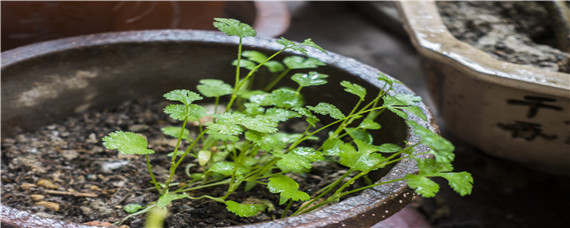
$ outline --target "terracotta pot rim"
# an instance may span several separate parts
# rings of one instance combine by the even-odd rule
[[[2,70],[25,61],[47,55],[77,49],[123,43],[187,42],[215,45],[237,45],[237,37],[229,37],[219,32],[195,30],[144,30],[138,31],[103,33],[48,41],[29,45],[13,49],[2,53]],[[401,209],[412,199],[413,195],[403,180],[369,189],[356,196],[349,198],[338,203],[310,213],[288,218],[243,226],[244,227],[289,227],[294,226],[313,227],[351,225],[351,218],[358,220],[368,217],[376,217],[378,221],[388,217]],[[375,87],[383,84],[376,79],[380,71],[355,60],[330,52],[326,55],[315,49],[309,49],[309,56],[317,58],[329,65],[342,69],[358,78],[371,82]],[[50,226],[55,225],[69,227],[81,227],[82,225],[42,218],[31,213],[18,210],[1,205],[1,219],[3,224],[40,226],[49,222]],[[398,163],[383,177],[381,181],[393,180],[418,171],[415,161],[409,159],[405,159]],[[243,41],[245,46],[253,48],[261,48],[275,51],[282,47],[269,38],[245,38]],[[428,118],[426,122],[411,114],[410,119],[435,132],[440,133],[428,108],[423,102],[417,105]],[[394,88],[397,92],[414,93],[403,84],[394,84]],[[419,137],[410,133],[407,139],[409,144],[419,143]],[[415,153],[422,153],[430,150],[425,146],[416,147]],[[408,132],[412,132],[409,125]],[[425,158],[429,155],[421,155]]]
[[[570,89],[570,74],[548,71],[535,67],[515,64],[496,59],[479,49],[457,39],[451,34],[443,23],[434,0],[427,0],[425,1],[403,1],[396,4],[405,29],[409,35],[412,42],[416,49],[428,58],[448,63],[460,68],[478,73],[484,76],[476,77],[476,79],[493,83],[509,87],[520,88],[531,91],[537,91],[558,96],[567,96]]]

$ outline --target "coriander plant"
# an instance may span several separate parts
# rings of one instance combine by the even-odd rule
[[[453,172],[452,164],[454,145],[408,118],[408,112],[426,121],[426,116],[415,104],[420,101],[419,97],[408,94],[389,95],[395,81],[382,74],[377,78],[385,83],[382,89],[371,97],[363,86],[347,81],[340,82],[346,93],[354,96],[355,103],[350,112],[344,113],[333,104],[322,102],[314,106],[305,105],[302,93],[304,88],[326,84],[328,76],[315,70],[324,63],[312,57],[290,56],[279,62],[274,58],[288,49],[307,55],[307,47],[325,51],[309,39],[299,44],[282,38],[276,42],[284,47],[269,57],[258,51],[242,51],[242,39],[256,36],[256,31],[252,27],[233,19],[215,18],[214,26],[229,36],[237,36],[239,40],[236,60],[232,63],[235,67],[235,81],[231,84],[217,79],[201,79],[196,92],[184,89],[177,89],[164,94],[164,98],[177,103],[165,106],[164,112],[172,118],[181,122],[181,126],[162,127],[164,134],[178,139],[174,151],[159,156],[172,156],[167,180],[156,180],[149,160],[156,152],[149,149],[145,137],[132,132],[116,131],[103,138],[105,148],[117,150],[121,153],[144,155],[153,187],[159,196],[157,200],[145,206],[134,204],[125,205],[124,210],[135,215],[150,212],[149,218],[156,218],[156,213],[164,215],[167,205],[175,200],[211,200],[225,204],[228,210],[240,216],[252,216],[273,206],[270,202],[262,204],[250,204],[228,200],[229,196],[236,191],[247,191],[258,185],[264,186],[270,193],[279,194],[279,204],[284,206],[283,217],[307,213],[327,204],[335,202],[346,195],[391,182],[404,181],[421,196],[432,198],[440,188],[430,177],[444,177],[451,187],[461,195],[470,194],[473,180],[468,172]],[[404,119],[416,135],[421,137],[420,143],[404,147],[389,143],[375,145],[369,131],[382,128],[376,120],[381,113],[387,111],[392,112]],[[299,184],[287,174],[293,173],[302,174],[311,170],[312,164],[320,161],[337,163],[349,169],[345,174],[312,195],[300,190]],[[416,174],[408,174],[403,178],[377,183],[354,189],[348,188],[358,179],[367,177],[370,172],[383,168],[402,159],[415,159],[420,171]],[[307,122],[307,128],[302,132],[291,133],[279,132],[278,124],[294,118]],[[222,98],[227,99],[225,110],[215,110],[210,113],[202,106],[196,103],[205,97],[214,98],[216,108]],[[186,193],[199,189],[222,185],[226,190],[224,195],[195,195]],[[302,147],[304,141],[319,139],[315,134],[324,132],[328,136],[319,147]],[[430,147],[431,158],[421,159],[413,149],[422,144]],[[254,89],[254,79],[260,68],[265,68],[264,83],[261,90]],[[275,88],[278,82],[288,77],[298,84],[296,88]],[[192,121],[200,123],[194,129],[198,135],[192,138],[187,124]],[[184,168],[188,180],[175,180],[176,173]],[[294,201],[304,201],[301,207],[289,212]],[[329,123],[319,123],[323,115],[334,119]],[[189,172],[193,166],[200,166],[201,172]],[[292,70],[308,72],[290,74]],[[243,77],[240,70],[247,70]],[[188,145],[185,149],[180,145]]]

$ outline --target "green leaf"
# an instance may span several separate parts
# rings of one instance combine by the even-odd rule
[[[314,71],[312,71],[308,73],[297,73],[292,76],[291,79],[299,84],[301,87],[314,86],[326,84],[327,82],[326,78],[328,78],[328,75],[319,73]]]
[[[344,90],[359,97],[361,99],[359,100],[364,100],[364,98],[366,95],[366,89],[361,86],[357,84],[352,83],[347,81],[343,81],[339,84],[345,88]]]
[[[293,133],[293,134],[281,132],[278,132],[271,135],[275,140],[288,144],[296,142],[299,138],[303,137],[303,134],[297,133]],[[306,140],[319,140],[319,138],[314,136],[312,136],[305,139]]]
[[[453,173],[449,172],[451,173],[443,173],[439,176],[443,177],[448,180],[450,186],[458,193],[462,196],[468,195],[471,194],[472,189],[473,185],[473,179],[470,173],[466,172]]]
[[[180,90],[173,90],[163,95],[168,100],[174,101],[178,101],[186,105],[188,105],[197,100],[199,100],[203,99],[200,95],[194,92],[188,90],[184,90],[178,89]]]
[[[143,208],[143,206],[139,204],[128,204],[123,207],[123,210],[128,213],[134,213],[138,211],[142,208]]]
[[[313,148],[309,147],[295,147],[290,153],[301,156],[305,157],[310,162],[314,162],[323,160],[324,158],[321,152],[317,151]]]
[[[206,109],[203,107],[199,105],[194,104],[190,104],[187,109],[186,106],[182,104],[171,104],[164,108],[164,113],[169,114],[170,118],[182,121],[188,118],[189,121],[196,121],[206,114]]]
[[[213,79],[202,79],[201,78],[200,83],[197,87],[198,91],[202,94],[207,97],[218,97],[231,94],[233,93],[233,89],[232,86],[226,83],[221,80]]]
[[[213,138],[217,140],[224,141],[229,141],[236,142],[240,139],[237,136],[225,134],[209,131],[207,131],[208,136]]]
[[[285,172],[290,172],[299,173],[299,174],[308,172],[312,167],[311,163],[309,161],[306,157],[294,154],[289,153],[287,154],[277,153],[273,153],[276,157],[280,157],[281,158],[278,162],[277,160],[276,166]]]
[[[283,62],[288,68],[293,69],[307,69],[318,68],[316,67],[327,65],[315,58],[306,58],[299,56],[289,56],[284,59]]]
[[[381,128],[381,125],[377,123],[373,120],[368,118],[366,118],[360,123],[359,128],[365,129],[376,130],[377,130]]]
[[[221,161],[213,164],[208,170],[209,171],[221,174],[225,176],[230,176],[232,175],[235,163],[226,161]],[[246,167],[239,164],[236,170],[236,175],[240,176],[248,172],[250,170]]]
[[[212,154],[212,152],[208,150],[200,150],[198,153],[198,161],[200,166],[204,166],[210,159]]]
[[[399,146],[395,144],[387,143],[386,143],[379,146],[379,150],[380,152],[389,153],[397,152],[403,149]]]
[[[291,109],[306,117],[307,122],[312,126],[314,127],[316,126],[315,124],[320,121],[317,117],[312,114],[308,109],[301,107],[295,107]]]
[[[212,24],[222,32],[229,36],[237,36],[242,38],[247,37],[255,37],[256,35],[256,31],[250,26],[246,24],[234,19],[222,18],[214,18],[216,22]]]
[[[412,127],[414,134],[419,135],[422,143],[427,146],[431,149],[430,153],[434,154],[435,158],[438,162],[452,162],[455,156],[453,152],[455,148],[449,141],[438,135],[426,128],[420,125],[414,121],[409,121],[409,120],[405,122]]]
[[[288,109],[294,107],[298,107],[302,106],[304,102],[300,93],[294,90],[289,89],[285,88],[281,88],[273,91],[272,91],[271,95],[271,99],[274,103],[276,107]]]
[[[349,144],[340,144],[340,149],[341,151],[339,155],[340,158],[339,163],[343,165],[351,168],[358,171],[367,171],[373,168],[375,169],[382,168],[378,165],[385,161],[385,158],[380,155],[381,154],[367,152],[367,150],[357,151]]]
[[[438,161],[434,159],[425,159],[421,160],[417,160],[417,165],[419,170],[419,174],[421,175],[428,176],[438,176],[440,173],[445,172],[452,171],[453,169],[452,164],[449,162]]]
[[[298,113],[294,111],[284,109],[280,108],[271,108],[266,110],[265,115],[268,119],[269,118],[274,121],[285,121],[291,118],[298,117],[302,116]]]
[[[295,201],[306,201],[310,200],[310,196],[306,193],[298,190],[299,186],[297,182],[291,178],[283,175],[277,175],[277,176],[269,178],[269,181],[267,187],[271,193],[280,193],[281,198],[286,200],[279,200],[282,205],[287,199],[291,199]]]
[[[242,56],[246,57],[249,60],[258,63],[258,64],[264,62],[268,57],[264,54],[258,51],[248,50],[242,52]]]
[[[273,133],[278,131],[278,122],[273,120],[270,118],[263,116],[259,115],[253,118],[249,117],[244,117],[239,123],[248,129],[249,129],[264,133]]]
[[[253,131],[250,130],[245,133],[245,138],[248,140],[252,141],[255,145],[259,146],[261,150],[268,151],[273,151],[271,150],[280,151],[285,148],[286,144],[284,142],[280,141],[275,138],[259,132]]]
[[[427,198],[435,196],[435,195],[439,190],[439,185],[435,182],[426,177],[417,175],[409,174],[408,174],[404,177],[406,178],[407,184],[410,188],[415,190],[415,192],[422,196]]]
[[[307,106],[308,109],[316,113],[323,115],[328,115],[337,120],[345,118],[345,115],[335,106],[331,104],[323,102],[320,103],[316,105],[318,106]]]
[[[178,138],[182,128],[180,127],[168,126],[170,127],[165,127],[161,128],[161,131],[166,135],[173,137]],[[183,139],[190,140],[190,132],[188,129],[184,129],[184,131],[182,137]]]
[[[324,53],[326,53],[326,51],[321,47],[317,45],[310,39],[306,39],[303,43],[299,44],[286,39],[282,37],[281,39],[276,41],[279,44],[284,45],[285,49],[289,49],[300,52],[306,55],[308,55],[308,54],[307,50],[302,46],[312,47],[317,49]]]
[[[265,63],[264,66],[266,66],[270,72],[274,73],[279,72],[283,72],[281,71],[285,70],[285,66],[279,62],[277,61],[269,61]]]
[[[386,82],[390,87],[389,86],[388,90],[392,89],[394,83],[400,84],[400,82],[394,79],[393,79],[382,73],[377,74],[379,75],[378,80]]]
[[[189,196],[185,193],[179,194],[173,194],[167,193],[162,195],[161,195],[158,200],[156,205],[163,208],[169,205],[172,201],[184,198],[186,198]]]
[[[227,210],[241,217],[248,217],[256,215],[260,212],[266,209],[266,205],[262,204],[241,204],[231,200],[228,200],[225,202]]]
[[[211,122],[207,123],[207,127],[208,133],[215,133],[235,136],[240,134],[243,132],[243,128],[235,124],[231,123],[225,123],[220,121],[216,122],[217,123]]]
[[[240,63],[240,67],[244,68],[248,70],[252,70],[258,65],[254,62],[249,60],[241,59],[239,63]],[[238,62],[237,60],[234,60],[232,63],[233,66],[236,66]]]
[[[373,142],[373,138],[371,134],[368,133],[365,129],[355,128],[345,128],[349,135],[350,136],[354,139],[360,140],[367,143],[371,144]]]
[[[341,145],[345,143],[341,140],[337,138],[329,138],[323,144],[323,146],[322,150],[325,155],[332,156],[339,156],[341,152]]]
[[[155,152],[152,150],[147,148],[147,143],[146,139],[142,136],[132,132],[115,131],[106,136],[102,140],[104,141],[103,145],[108,149],[114,149],[118,150],[121,154],[136,154],[141,155],[148,154],[152,154]]]

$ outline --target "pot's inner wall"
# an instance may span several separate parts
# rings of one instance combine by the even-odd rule
[[[9,137],[17,127],[28,131],[61,119],[76,112],[117,105],[121,102],[139,97],[161,97],[164,93],[173,89],[189,89],[195,91],[199,80],[205,78],[217,78],[233,84],[235,68],[230,64],[236,57],[237,47],[229,45],[195,42],[146,42],[144,43],[121,43],[76,49],[40,56],[13,64],[3,69],[2,74],[2,134]],[[334,66],[325,66],[317,69],[320,73],[329,74],[328,85],[303,88],[307,104],[315,105],[319,102],[326,102],[337,105],[345,113],[349,113],[358,98],[343,91],[339,83],[344,80],[358,83],[367,89],[369,97],[374,97],[378,89],[364,80],[352,75],[345,70]],[[375,136],[375,143],[391,142],[402,145],[407,135],[407,129],[403,120],[388,111],[380,116],[382,128]],[[297,86],[291,80],[285,79],[282,85]],[[248,72],[242,68],[242,73]]]

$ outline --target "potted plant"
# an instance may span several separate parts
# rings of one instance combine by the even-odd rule
[[[279,40],[255,38],[255,30],[237,20],[218,18],[214,25],[224,33],[171,30],[112,33],[66,39],[37,44],[3,53],[2,78],[2,133],[9,136],[20,129],[30,130],[64,116],[94,108],[117,105],[121,101],[135,98],[161,96],[176,103],[165,106],[164,112],[179,124],[160,128],[164,133],[177,139],[172,153],[150,150],[146,137],[117,128],[102,139],[106,148],[130,155],[140,155],[141,170],[148,168],[149,178],[142,183],[156,194],[144,204],[117,205],[133,215],[150,212],[146,224],[162,224],[169,204],[186,200],[208,200],[241,217],[250,217],[278,206],[282,219],[247,225],[252,227],[329,226],[370,226],[403,208],[414,197],[409,188],[426,197],[433,196],[440,188],[428,177],[442,177],[448,180],[452,188],[462,195],[469,194],[473,180],[467,172],[452,172],[453,145],[436,134],[437,127],[421,99],[400,83],[379,71],[350,59],[326,51],[308,39],[299,44],[283,38]],[[318,162],[337,164],[346,167],[347,172],[310,195],[293,178],[305,175]],[[24,226],[42,224],[47,226],[72,224],[41,217],[2,205],[2,224]],[[236,198],[239,192],[246,192],[253,188],[262,189],[276,195],[273,201]],[[280,123],[298,117],[304,124],[304,132],[277,134]],[[194,190],[210,188],[223,185],[224,195],[194,194]],[[215,107],[222,102],[226,105],[218,110],[208,111],[197,102],[208,96]],[[167,158],[167,167],[152,165],[151,156]],[[270,80],[258,87],[252,78],[264,75]],[[320,137],[323,141],[311,147],[300,144]],[[23,190],[55,187],[44,182]],[[155,178],[156,169],[165,169],[165,178]],[[354,189],[347,188],[362,179],[363,185]],[[198,121],[193,128],[187,127],[190,121]],[[198,93],[183,88],[197,88]],[[179,169],[186,163],[185,173]],[[281,80],[288,75],[293,80]],[[305,71],[316,67],[318,71]]]
[[[455,38],[443,23],[438,9],[434,1],[397,3],[403,23],[413,44],[422,56],[424,61],[425,76],[434,101],[446,122],[447,127],[454,135],[492,155],[519,162],[531,168],[561,174],[569,174],[570,170],[568,166],[570,145],[568,130],[568,109],[570,102],[568,95],[570,90],[570,74],[562,72],[556,72],[538,67],[507,62],[493,57],[488,53]]]

